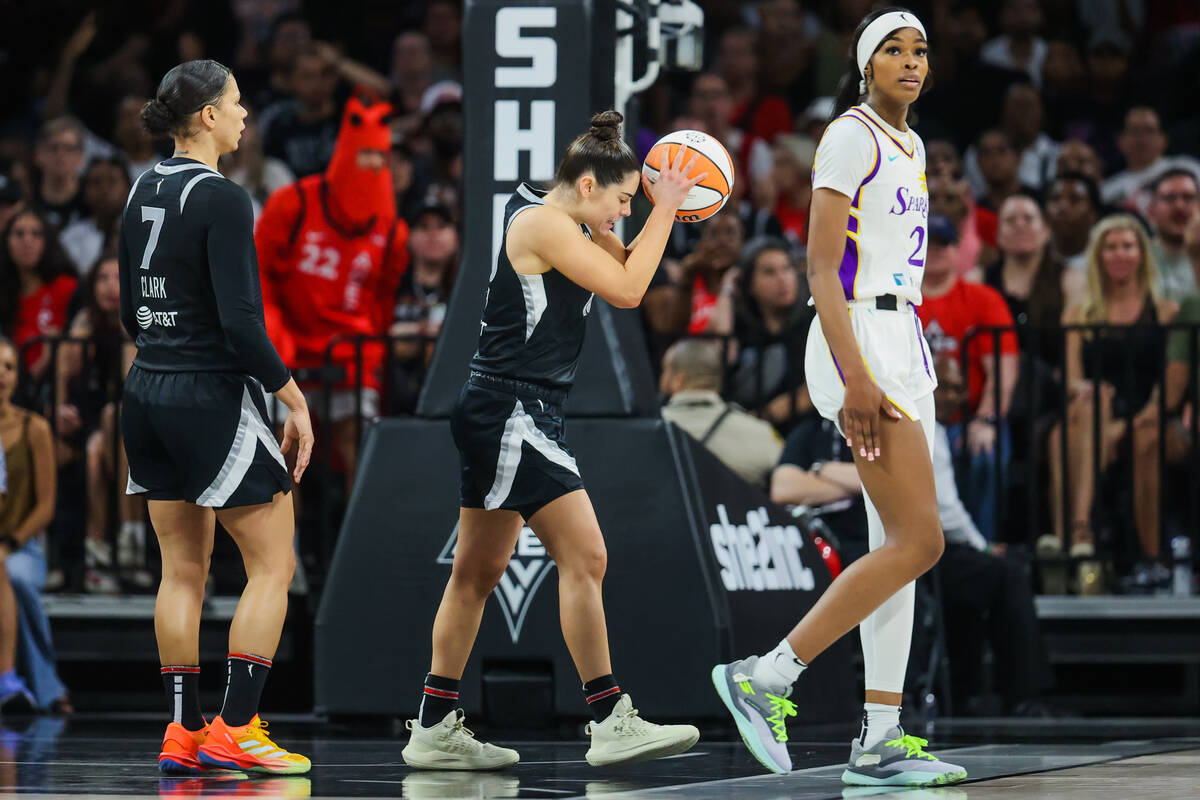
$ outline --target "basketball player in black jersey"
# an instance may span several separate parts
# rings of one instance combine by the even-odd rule
[[[305,399],[266,334],[252,229],[252,210],[247,193],[216,170],[218,157],[237,148],[245,118],[236,81],[227,68],[211,60],[186,61],[168,72],[141,117],[151,135],[174,137],[176,153],[136,179],[123,214],[119,247],[122,323],[139,348],[123,394],[122,431],[129,462],[128,493],[145,495],[162,554],[162,577],[155,610],[155,631],[172,720],[165,734],[158,766],[166,773],[191,773],[211,766],[267,773],[307,773],[310,760],[273,745],[256,709],[281,633],[294,564],[291,476],[298,482],[310,458],[313,436]],[[217,518],[239,546],[248,579],[230,628],[227,688],[221,714],[207,725],[199,706],[198,636],[202,602]],[[264,388],[288,407],[282,451],[298,446],[296,467],[290,477],[265,417]]]
[[[683,167],[683,150],[651,188],[656,205],[640,234],[628,248],[612,233],[615,222],[628,213],[639,184],[639,162],[621,136],[622,115],[610,110],[592,117],[590,130],[574,139],[558,169],[553,187],[545,192],[521,183],[505,208],[501,249],[489,283],[478,347],[468,380],[452,413],[451,428],[461,459],[461,511],[453,569],[434,623],[432,668],[426,680],[419,719],[408,722],[412,736],[402,755],[410,766],[429,769],[493,769],[518,763],[517,752],[477,741],[463,725],[457,688],[478,631],[486,599],[503,575],[524,524],[528,523],[557,564],[562,629],[593,717],[587,761],[597,766],[683,753],[699,739],[693,726],[658,726],[641,719],[612,675],[601,589],[607,555],[599,525],[565,438],[561,407],[572,384],[594,295],[624,309],[638,306],[661,259],[677,210],[702,175],[688,179],[694,160]]]

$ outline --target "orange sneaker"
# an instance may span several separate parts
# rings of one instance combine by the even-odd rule
[[[227,726],[219,715],[209,726],[207,738],[199,748],[198,759],[201,765],[211,768],[220,768],[272,774],[305,774],[311,769],[311,763],[307,757],[289,752],[275,745],[268,736],[267,723],[257,715],[246,725],[238,727]]]
[[[197,756],[199,748],[204,743],[209,729],[208,725],[198,731],[190,731],[178,722],[172,722],[167,727],[158,761],[160,771],[167,774],[194,774],[202,772],[204,768],[200,763]]]

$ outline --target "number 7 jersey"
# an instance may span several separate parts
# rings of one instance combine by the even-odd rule
[[[134,363],[147,370],[171,372],[241,372],[256,378],[271,392],[287,382],[289,374],[266,334],[258,270],[252,232],[253,218],[249,197],[244,190],[204,164],[188,158],[170,158],[142,174],[132,187],[122,218],[119,246],[122,324],[139,347]]]
[[[890,294],[919,306],[921,302],[921,286],[924,270],[929,199],[926,183],[926,155],[923,140],[910,128],[902,133],[885,122],[866,103],[850,109],[829,124],[818,146],[813,169],[812,189],[830,188],[852,199],[845,234],[845,250],[838,272],[847,300],[864,299]]]

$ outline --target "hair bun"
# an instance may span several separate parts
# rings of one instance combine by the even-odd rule
[[[621,139],[622,125],[624,118],[622,114],[614,110],[608,110],[594,115],[591,119],[590,135],[603,142],[617,141]]]
[[[176,127],[178,120],[176,116],[168,105],[155,97],[143,106],[141,113],[141,120],[146,131],[155,137],[162,137],[168,135]]]

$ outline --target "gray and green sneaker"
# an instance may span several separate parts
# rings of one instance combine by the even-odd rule
[[[922,738],[908,735],[898,726],[889,730],[884,739],[870,748],[864,748],[858,739],[853,740],[849,764],[842,776],[842,783],[859,786],[939,786],[957,783],[966,779],[968,773],[962,767],[944,762],[923,750],[929,742]]]
[[[714,666],[711,675],[715,689],[732,716],[745,743],[754,757],[771,772],[785,774],[791,771],[792,765],[787,746],[786,718],[796,715],[796,705],[787,699],[792,687],[780,689],[766,686],[753,679],[753,669],[758,657],[752,656],[744,660]]]

